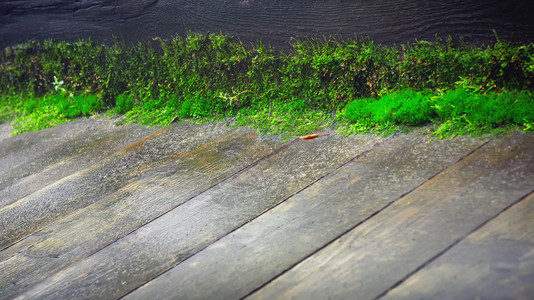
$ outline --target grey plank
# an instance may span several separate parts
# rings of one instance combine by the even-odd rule
[[[297,140],[286,149],[262,161],[257,165],[201,194],[86,259],[63,270],[25,292],[21,297],[34,297],[47,299],[70,298],[86,298],[113,299],[125,294],[237,228],[334,170],[360,153],[372,147],[380,139],[369,136],[356,136],[345,138],[330,135],[307,141]]]
[[[127,296],[126,299],[238,299],[245,296],[269,281],[380,210],[482,145],[484,141],[465,138],[430,142],[427,136],[415,136],[411,134],[401,136],[385,143],[316,183],[255,220],[223,238]]]
[[[167,163],[183,153],[193,150],[206,142],[223,134],[231,134],[232,129],[227,129],[223,123],[198,125],[189,123],[179,123],[159,130],[147,137],[129,145],[96,164],[90,167],[63,178],[11,204],[0,208],[0,250],[27,235],[66,215],[95,202],[119,189],[138,178],[144,173]]]
[[[96,163],[129,144],[141,139],[154,132],[155,128],[136,126],[116,126],[111,123],[97,122],[102,123],[62,142],[56,144],[53,148],[40,153],[37,157],[14,166],[6,166],[10,170],[4,176],[0,176],[0,207],[8,205],[62,178],[82,170]],[[70,131],[70,127],[63,130]]]
[[[349,232],[268,284],[248,298],[253,299],[285,299],[289,298],[306,299],[373,299],[388,289],[409,274],[508,206],[534,189],[534,134],[515,134],[489,143],[465,159],[449,168],[359,226]]]
[[[276,139],[258,137],[253,130],[242,127],[213,140],[192,151],[181,155],[171,162],[153,171],[147,173],[137,180],[95,203],[68,216],[32,235],[0,253],[0,294],[0,298],[11,298],[61,269],[94,253],[123,236],[129,233],[245,168],[263,157],[267,156],[283,144]]]
[[[532,299],[534,291],[534,194],[531,195],[509,209],[469,236],[444,254],[409,278],[396,288],[392,290],[381,299]]]
[[[69,143],[69,141],[98,128],[107,125],[105,120],[84,119],[62,124],[35,132],[26,133],[12,137],[6,138],[0,141],[0,177],[5,176],[10,170],[18,165],[31,160],[43,153],[62,145]]]

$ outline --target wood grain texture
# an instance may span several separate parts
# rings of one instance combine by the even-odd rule
[[[0,47],[21,43],[29,39],[53,38],[72,41],[81,38],[92,37],[103,42],[111,42],[114,35],[127,41],[134,42],[155,37],[169,37],[176,34],[183,35],[186,30],[218,32],[235,35],[245,41],[261,40],[281,48],[287,48],[290,37],[335,35],[350,38],[357,36],[369,36],[379,43],[407,43],[415,39],[432,40],[436,34],[445,37],[449,35],[455,38],[463,37],[468,42],[482,43],[495,41],[492,29],[496,30],[501,36],[521,41],[534,41],[534,15],[530,1],[525,0],[505,1],[492,0],[488,1],[474,0],[434,1],[412,0],[393,1],[385,0],[372,1],[354,0],[185,0],[125,0],[115,1],[97,0],[79,1],[57,0],[11,0],[0,3]]]
[[[532,299],[534,292],[534,194],[532,194],[469,236],[443,255],[409,278],[399,286],[388,293],[383,299]]]
[[[0,178],[4,178],[10,175],[12,169],[20,165],[28,162],[57,147],[69,142],[71,140],[77,139],[91,131],[96,130],[102,125],[95,120],[89,120],[85,121],[77,121],[66,123],[56,126],[35,132],[26,133],[5,139],[0,141]]]
[[[145,173],[142,177],[90,206],[68,216],[21,241],[12,247],[0,252],[0,268],[4,271],[0,275],[0,298],[11,298],[65,267],[94,253],[138,228],[162,215],[245,168],[275,150],[281,143],[273,139],[260,138],[250,129],[241,127],[230,133],[215,139],[190,152],[180,155],[177,159],[154,170]]]
[[[331,135],[308,141],[297,140],[289,147],[234,177],[214,187],[80,262],[62,270],[20,296],[22,297],[50,299],[71,298],[113,299],[122,296],[157,275],[194,254],[208,245],[281,202],[325,175],[331,172],[355,156],[372,147],[378,141],[377,137],[351,137],[342,139]]]
[[[110,124],[88,128],[83,133],[74,137],[52,145],[51,149],[44,151],[34,151],[40,154],[31,160],[19,159],[6,167],[8,173],[0,175],[0,208],[8,205],[54,182],[91,166],[129,144],[141,139],[155,131],[154,128],[136,126],[132,127],[118,126]],[[15,152],[18,157],[24,154]]]
[[[415,137],[411,134],[401,136],[384,143],[279,205],[231,234],[226,236],[189,259],[130,294],[124,299],[240,299],[282,273],[405,194],[476,149],[484,141],[465,139],[446,140],[430,142],[426,136]]]
[[[273,281],[248,298],[252,299],[373,299],[384,292],[415,270],[471,232],[509,206],[534,190],[534,134],[512,136],[491,142],[460,162],[446,170],[389,207]]]
[[[103,159],[92,166],[61,179],[33,193],[10,204],[0,208],[0,250],[16,241],[64,216],[89,205],[116,191],[138,178],[146,171],[161,166],[181,153],[189,152],[215,137],[228,132],[222,124],[212,124],[205,127],[188,123],[180,123],[160,130],[119,150],[112,155]]]

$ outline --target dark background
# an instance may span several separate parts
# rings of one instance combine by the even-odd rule
[[[487,44],[495,41],[494,30],[502,37],[523,43],[534,42],[534,11],[530,0],[507,1],[479,0],[444,1],[436,0],[425,1],[413,0],[378,0],[372,1],[350,0],[156,0],[9,0],[0,2],[0,48],[24,42],[30,39],[41,40],[48,38],[70,41],[91,37],[96,40],[108,43],[113,41],[115,36],[120,40],[131,42],[146,40],[157,36],[166,38],[177,34],[184,35],[187,29],[195,31],[232,34],[247,42],[261,40],[274,46],[287,49],[291,37],[302,36],[340,36],[347,39],[356,36],[368,36],[380,44],[402,44],[416,39],[433,41],[437,33],[442,39],[450,35],[455,39],[463,38],[469,44]]]

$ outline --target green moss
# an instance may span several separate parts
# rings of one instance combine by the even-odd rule
[[[523,125],[528,131],[534,121],[534,99],[530,91],[512,91],[480,93],[461,88],[445,91],[439,91],[435,94],[426,91],[418,92],[411,90],[407,90],[386,94],[377,99],[367,98],[354,101],[347,105],[340,117],[354,124],[348,127],[355,132],[368,132],[374,130],[382,131],[399,126],[414,126],[434,123],[437,127],[433,134],[439,137],[447,137],[459,134],[478,134],[487,133],[499,128]]]
[[[389,122],[393,123],[411,125],[421,125],[430,122],[434,113],[431,107],[430,99],[432,95],[428,92],[417,92],[413,90],[402,90],[402,91],[390,93],[384,95],[377,99],[373,98],[366,98],[357,100],[350,103],[346,106],[346,116],[349,121],[356,122],[360,120],[365,119],[373,123],[385,123]]]
[[[90,116],[101,110],[102,106],[100,101],[96,95],[85,95],[56,94],[40,97],[35,97],[21,98],[17,96],[2,96],[2,105],[0,105],[0,115],[5,120],[14,120],[13,127],[15,134],[43,129],[63,123],[75,118],[86,116]]]
[[[229,35],[190,33],[185,38],[161,39],[130,45],[117,42],[106,46],[87,39],[72,43],[58,41],[32,42],[5,49],[0,55],[0,120],[14,120],[15,133],[36,130],[76,118],[106,112],[125,115],[122,121],[163,126],[174,120],[193,119],[201,121],[233,117],[238,125],[250,125],[266,132],[291,136],[336,126],[359,132],[396,130],[399,126],[410,127],[434,123],[441,136],[492,131],[499,127],[524,126],[528,131],[533,128],[531,91],[534,87],[534,44],[518,45],[500,41],[484,47],[472,47],[449,40],[422,41],[399,46],[381,46],[366,38],[344,41],[327,38],[294,40],[292,52],[284,53],[263,44],[245,45]]]

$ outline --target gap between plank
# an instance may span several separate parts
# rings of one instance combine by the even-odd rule
[[[125,234],[114,241],[105,245],[98,250],[94,251],[84,258],[85,259],[106,248],[118,240],[132,233],[136,230],[150,223],[166,214],[191,200],[192,199],[214,187],[228,181],[260,163],[261,162],[281,152],[297,141],[296,139],[281,146],[277,149],[265,156],[255,161],[232,174],[211,186],[203,190],[179,204],[162,213],[150,220],[142,224],[135,229]],[[65,218],[78,212],[80,210],[74,210],[64,215],[60,218],[49,224],[25,236],[0,250],[0,252],[7,250],[12,247],[13,247],[26,239],[54,224],[59,222]],[[32,247],[41,242],[39,241],[27,246],[20,250],[13,253],[14,254],[5,259],[7,260],[18,253],[21,253],[25,250]],[[101,199],[89,205],[89,206],[99,202]],[[202,144],[197,148],[202,147]],[[102,198],[103,200],[107,195]],[[87,206],[81,209],[85,209]],[[189,152],[196,151],[195,150]]]
[[[299,193],[326,177],[336,172],[348,164],[367,154],[387,141],[391,140],[394,137],[392,136],[374,144],[368,149],[355,156],[339,166],[330,172],[320,177],[297,191],[286,197],[282,200],[274,205],[266,209],[261,213],[247,221],[239,225],[234,229],[201,248],[193,254],[186,257],[180,262],[169,267],[150,278],[149,280],[128,292],[117,299],[121,299],[125,297],[151,281],[162,275],[181,263],[189,258],[202,251],[211,245],[217,242],[223,238],[231,234],[245,225],[251,222],[265,214],[269,211],[280,205],[292,197]],[[290,143],[302,142],[306,142],[299,139],[295,139]],[[273,155],[269,155],[269,157]]]
[[[489,141],[484,142],[484,143],[460,158],[447,167],[440,170],[426,180],[421,183],[407,192],[403,194],[398,198],[391,201],[384,206],[353,226],[346,230],[336,237],[329,242],[320,247],[305,257],[299,260],[280,273],[256,288],[251,291],[239,299],[244,299],[248,297],[269,284],[286,273],[293,268],[307,259],[316,254],[340,238],[365,222],[366,222],[378,214],[386,209],[394,203],[400,200],[420,187],[424,184],[429,181],[443,172],[447,169],[453,166],[471,155],[476,152],[489,143]],[[374,147],[370,149],[351,160],[352,161],[372,150]]]
[[[91,257],[97,253],[105,249],[121,239],[131,234],[140,228],[152,222],[169,213],[173,210],[188,202],[190,200],[215,187],[233,179],[249,169],[257,165],[263,161],[283,151],[293,144],[299,141],[296,139],[281,146],[265,156],[246,166],[213,185],[203,190],[194,196],[189,198],[180,204],[162,213],[153,219],[142,224],[135,229],[129,232],[109,243],[101,247],[97,250],[92,252],[88,255],[70,264],[55,272],[54,274],[56,274],[62,270],[66,269],[79,262],[87,259]],[[156,277],[169,270],[171,268],[168,268],[151,278],[147,282],[152,280]],[[130,291],[124,295],[119,297],[118,299],[122,298],[132,292]],[[36,232],[42,231],[45,227]],[[23,251],[23,250],[16,252],[19,253]],[[74,212],[70,213],[73,214]],[[11,247],[12,245],[8,246]]]
[[[462,241],[475,232],[480,229],[491,221],[495,219],[506,211],[522,201],[529,196],[534,193],[534,189],[532,190],[505,207],[492,217],[488,219],[479,225],[462,237],[461,237],[455,241],[450,245],[443,250],[438,253],[427,261],[409,273],[403,278],[397,282],[380,294],[372,300],[377,300],[387,295],[390,291],[394,289],[400,285],[412,276],[430,264],[451,249]]]

